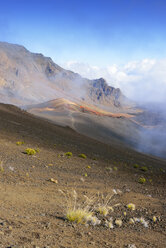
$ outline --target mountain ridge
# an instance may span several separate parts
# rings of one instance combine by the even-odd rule
[[[0,92],[1,100],[5,103],[11,103],[17,105],[22,105],[34,103],[39,103],[57,98],[61,98],[64,97],[70,100],[74,97],[89,103],[106,105],[114,108],[123,107],[127,101],[120,90],[108,85],[108,83],[102,78],[91,80],[82,77],[77,73],[64,69],[55,63],[50,57],[46,57],[40,53],[32,53],[23,46],[4,42],[0,42]]]

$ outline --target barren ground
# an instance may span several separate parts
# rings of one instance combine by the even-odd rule
[[[153,157],[138,153],[122,146],[113,145],[106,145],[76,133],[69,128],[58,127],[44,120],[37,118],[14,107],[1,104],[0,107],[0,159],[2,163],[0,175],[0,247],[38,247],[42,248],[46,247],[69,248],[94,248],[98,247],[103,248],[109,247],[118,248],[129,247],[128,244],[133,244],[137,247],[166,248],[166,194],[165,196],[166,175],[164,171],[166,168],[166,161]],[[113,203],[120,203],[121,205],[115,208],[113,213],[109,213],[114,219],[119,218],[123,219],[123,226],[109,229],[103,225],[97,226],[90,226],[66,222],[65,217],[66,204],[64,197],[59,190],[68,191],[75,189],[79,197],[83,199],[84,195],[90,196],[99,192],[105,195],[113,193],[112,189],[119,190],[123,193],[114,196]],[[150,223],[147,229],[141,224],[136,224],[132,225],[128,223],[129,217],[143,217]],[[27,147],[34,148],[39,148],[39,153],[33,156],[28,156],[24,152]],[[125,205],[131,202],[136,205],[136,210],[132,212],[126,209]],[[142,166],[147,166],[148,171],[144,172],[139,169],[132,166],[135,164]],[[139,184],[138,179],[142,176],[146,178],[146,184]],[[81,153],[87,154],[87,159],[82,159],[77,156]],[[72,152],[73,156],[70,158],[65,157],[65,152]],[[26,143],[19,146],[15,145],[17,141],[23,141]],[[58,180],[58,184],[48,181],[52,178]],[[152,222],[153,216],[157,217],[157,223]],[[123,214],[125,210],[127,214],[125,218]]]

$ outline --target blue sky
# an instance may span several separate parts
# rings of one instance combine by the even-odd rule
[[[161,59],[166,57],[166,0],[71,0],[6,0],[0,2],[0,40],[25,45],[30,51],[43,53],[44,55],[52,57],[56,63],[62,64],[68,61],[77,61],[90,64],[94,64],[100,66],[106,66],[113,63],[122,64],[132,60],[140,60],[145,58],[152,59]]]

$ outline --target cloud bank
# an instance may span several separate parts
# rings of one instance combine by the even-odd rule
[[[159,60],[153,59],[144,59],[140,61],[131,61],[121,66],[114,64],[103,68],[82,63],[75,61],[69,61],[62,66],[68,69],[78,73],[84,77],[91,79],[99,78],[102,77],[106,79],[109,85],[120,88],[125,95],[129,98],[142,103],[151,102],[166,102],[166,59]]]

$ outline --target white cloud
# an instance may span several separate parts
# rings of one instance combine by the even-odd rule
[[[121,88],[125,95],[132,99],[139,101],[166,101],[166,59],[161,60],[149,59],[144,59],[140,61],[131,61],[126,64],[122,66],[119,66],[115,64],[102,68],[82,63],[75,61],[70,61],[62,66],[68,69],[78,73],[84,77],[91,79],[99,78],[102,77],[106,79],[109,85]]]

